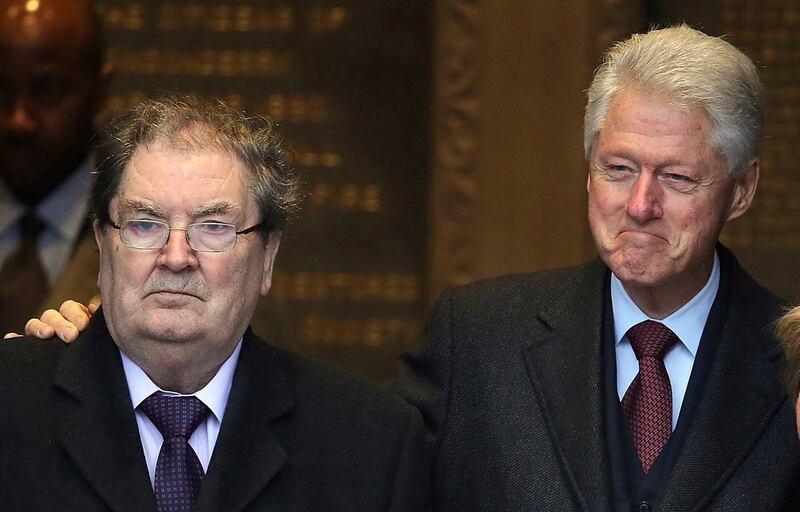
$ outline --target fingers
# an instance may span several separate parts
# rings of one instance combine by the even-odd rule
[[[50,308],[42,314],[40,319],[32,319],[28,321],[25,327],[25,331],[27,335],[34,336],[43,339],[47,339],[56,335],[65,342],[69,343],[75,340],[80,332],[76,324],[84,326],[88,324],[88,314],[81,309],[85,306],[75,303],[65,309],[63,304],[62,309],[63,313]]]
[[[90,317],[99,306],[99,298],[97,297],[93,300],[94,306],[90,303],[89,307],[72,300],[67,300],[60,306],[59,311],[50,308],[44,312],[39,319],[32,319],[27,322],[25,328],[25,333],[30,336],[34,336],[43,339],[49,339],[56,335],[65,342],[70,343],[76,339],[81,331],[85,330],[88,325]]]
[[[91,317],[101,305],[101,299],[99,295],[94,295],[96,296],[92,297],[88,305],[88,309]]]
[[[73,300],[68,300],[63,303],[59,309],[60,318],[54,317],[56,321],[65,320],[74,326],[77,330],[82,331],[88,326],[89,320],[93,312],[86,306]],[[43,314],[42,320],[49,323],[44,317]],[[58,327],[54,324],[50,324],[55,327],[58,332]],[[98,305],[95,310],[99,307],[99,302]]]
[[[38,319],[30,319],[25,326],[25,335],[32,336],[42,339],[47,339],[52,338],[55,334],[55,329],[50,325]],[[46,311],[42,314],[42,319],[50,312],[55,313],[57,316],[58,313],[51,309]]]

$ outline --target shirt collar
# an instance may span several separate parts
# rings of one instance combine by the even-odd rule
[[[712,271],[706,284],[692,299],[679,309],[664,319],[659,320],[648,317],[634,302],[626,292],[620,280],[612,272],[611,281],[611,294],[616,344],[619,345],[630,328],[639,323],[648,319],[662,323],[671,329],[678,337],[683,345],[695,356],[697,352],[705,325],[719,287],[720,275],[719,260],[715,250]]]
[[[135,409],[148,397],[157,391],[168,395],[183,396],[195,396],[209,408],[219,422],[221,423],[223,418],[231,388],[234,373],[242,345],[241,339],[232,354],[220,367],[216,374],[206,386],[196,392],[189,395],[185,395],[162,389],[152,381],[146,373],[120,349],[120,354],[133,408]]]
[[[47,227],[62,238],[71,241],[76,240],[84,224],[88,207],[88,202],[92,181],[92,171],[94,167],[94,159],[90,156],[79,165],[73,173],[42,201],[36,208],[36,214]],[[25,214],[26,207],[14,197],[5,184],[0,181],[0,235],[18,223],[19,219]]]
[[[61,238],[68,240],[74,240],[78,237],[85,222],[92,180],[92,171],[94,167],[94,159],[90,157],[85,160],[61,185],[43,200],[36,208],[37,215],[50,229],[59,234]]]

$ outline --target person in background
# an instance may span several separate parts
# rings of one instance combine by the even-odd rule
[[[798,436],[800,433],[800,320],[800,305],[790,310],[778,321],[777,328],[778,337],[782,344],[787,363],[785,373],[786,379],[786,383],[790,398],[795,401],[795,406]]]
[[[270,291],[273,268],[286,218],[298,203],[298,179],[270,119],[246,116],[221,104],[185,95],[143,102],[113,124],[99,151],[100,163],[91,199],[100,263],[98,283],[103,304],[74,344],[24,339],[0,344],[0,498],[3,511],[264,511],[413,512],[429,509],[429,465],[422,420],[417,410],[379,387],[272,347],[254,335],[248,327],[259,297]]]
[[[111,68],[106,61],[102,29],[96,13],[88,0],[0,0],[0,311],[0,328],[5,332],[21,326],[25,319],[41,312],[44,304],[58,304],[70,297],[86,301],[96,293],[97,260],[93,237],[86,221],[93,163],[90,146],[94,132],[94,119],[105,103],[112,74]]]

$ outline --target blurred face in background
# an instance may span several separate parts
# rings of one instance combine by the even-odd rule
[[[110,74],[100,61],[100,39],[85,2],[73,0],[0,0],[0,178],[18,199],[27,203],[36,203],[73,172],[88,154],[95,116],[105,101]]]

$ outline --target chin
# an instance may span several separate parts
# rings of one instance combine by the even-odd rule
[[[200,335],[198,331],[193,326],[181,325],[160,325],[158,326],[148,326],[143,329],[143,333],[150,339],[156,340],[167,343],[187,343],[196,340]]]
[[[143,330],[149,337],[167,342],[180,342],[195,339],[199,336],[198,329],[198,319],[196,315],[187,313],[182,311],[166,310],[159,310],[152,313],[150,318],[146,323]]]
[[[648,251],[628,251],[624,253],[613,255],[607,258],[603,258],[607,265],[617,277],[624,283],[636,284],[642,286],[654,286],[662,283],[669,272],[663,268],[660,264],[661,257],[654,255]]]
[[[654,271],[653,269],[646,269],[622,267],[620,269],[611,269],[617,277],[625,284],[634,284],[639,286],[648,287],[658,286],[666,280],[663,272]]]

